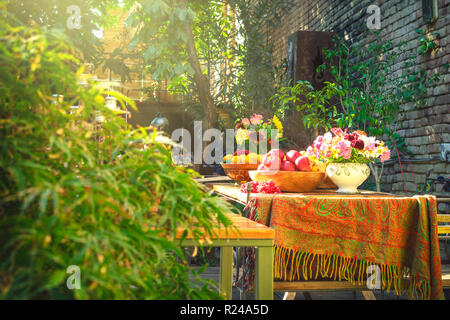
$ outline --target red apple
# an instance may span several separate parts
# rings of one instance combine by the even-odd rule
[[[284,159],[285,155],[283,151],[279,149],[273,149],[268,152],[271,154],[273,154],[278,156],[281,161]]]
[[[308,157],[306,156],[301,156],[296,159],[295,164],[298,170],[303,171],[311,171],[311,165]]]
[[[290,161],[286,160],[288,161],[283,161],[281,165],[280,170],[285,171],[296,171],[296,168],[294,163]]]
[[[262,165],[264,165],[269,170],[278,170],[280,169],[282,160],[281,160],[277,154],[273,153],[267,153],[262,159]]]
[[[289,162],[295,163],[295,160],[299,157],[301,156],[300,152],[299,152],[295,150],[291,150],[286,153],[286,160],[291,161]]]

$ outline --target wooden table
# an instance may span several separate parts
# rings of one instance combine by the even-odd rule
[[[261,300],[273,300],[273,250],[275,233],[273,229],[236,214],[230,213],[226,215],[232,222],[232,228],[226,229],[222,228],[218,228],[215,233],[216,234],[209,245],[213,247],[221,247],[220,270],[220,285],[219,290],[221,296],[228,300],[232,298],[233,264],[233,247],[256,247],[256,275],[255,279],[256,293],[256,299]],[[198,242],[192,239],[192,234],[188,234],[183,242],[183,246],[202,246]],[[179,229],[177,233],[179,239],[184,231]]]
[[[366,299],[373,299],[374,295],[371,291],[367,291],[367,287],[368,286],[350,282],[338,281],[316,281],[307,279],[307,281],[302,280],[298,281],[280,281],[278,280],[274,282],[274,291],[310,291],[323,290],[327,291],[342,290],[362,291],[363,294]],[[241,192],[239,186],[229,183],[212,183],[207,185],[218,194],[223,197],[237,203],[246,204],[248,200],[247,194]],[[392,194],[382,193],[378,193],[370,191],[363,191],[358,197],[371,197],[386,199],[391,199],[398,196]],[[305,197],[329,196],[333,197],[337,196],[334,192],[334,190],[317,190],[313,193],[299,195]],[[449,227],[439,226],[438,233],[443,233]],[[443,273],[444,286],[446,286],[446,279],[444,275],[445,271],[445,265],[441,273]],[[286,196],[298,196],[295,194],[285,194]],[[438,221],[442,221],[440,215],[438,215]]]
[[[247,202],[247,194],[240,191],[240,187],[235,184],[229,183],[207,183],[206,185],[210,188],[216,193],[223,197],[239,203],[244,204]],[[325,194],[335,193],[334,190],[324,189],[320,189],[315,191],[312,193],[303,193],[303,195],[307,195],[312,194],[316,195]],[[372,195],[377,194],[387,196],[395,196],[388,193],[379,193],[371,191],[365,191],[361,191],[361,195]],[[285,194],[290,194],[288,193],[282,193]]]
[[[312,291],[320,291],[351,290],[349,291],[361,290],[363,295],[366,300],[375,300],[374,296],[372,292],[364,290],[367,286],[361,286],[355,283],[335,281],[298,281],[294,282],[280,281],[274,281],[274,291],[286,292],[285,297],[284,298],[288,300],[295,299],[295,295],[291,292],[299,291],[303,292]],[[242,204],[246,204],[247,198],[247,194],[241,192],[239,187],[231,183],[211,183],[207,185],[219,195],[232,201]],[[372,193],[374,192],[368,191],[366,193]],[[322,191],[326,193],[330,191]]]

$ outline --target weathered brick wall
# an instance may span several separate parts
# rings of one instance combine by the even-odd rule
[[[410,41],[409,50],[417,52],[419,47],[418,34],[414,31],[419,28],[426,30],[430,34],[436,32],[440,34],[439,49],[428,57],[420,57],[420,67],[426,69],[430,72],[438,72],[442,74],[441,81],[429,90],[426,101],[426,105],[417,110],[410,105],[402,106],[399,116],[398,133],[405,138],[407,148],[413,152],[416,159],[426,159],[439,156],[441,143],[450,143],[450,95],[449,91],[450,75],[448,70],[444,65],[450,61],[450,19],[449,8],[450,0],[438,0],[439,16],[438,21],[431,25],[427,25],[423,22],[422,11],[422,1],[416,0],[393,0],[377,1],[361,0],[357,1],[323,0],[296,0],[294,6],[283,18],[281,25],[275,30],[269,32],[269,39],[274,49],[274,63],[279,64],[287,55],[286,49],[288,36],[297,31],[331,31],[336,32],[348,39],[357,37],[365,27],[367,18],[371,15],[366,12],[369,5],[376,4],[381,8],[381,26],[384,36],[394,42],[406,40]],[[430,177],[435,178],[440,175],[450,177],[450,165],[435,159],[435,161],[411,162],[406,161],[402,164],[407,190],[411,192],[417,191],[417,186],[425,182],[427,171],[432,172]],[[383,188],[385,191],[402,193],[405,189],[400,166],[398,162],[385,167]],[[445,195],[441,190],[442,186],[439,184],[435,193]],[[402,72],[400,64],[398,72]]]

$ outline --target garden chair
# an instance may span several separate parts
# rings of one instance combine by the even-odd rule
[[[446,263],[442,263],[441,267],[442,271],[442,283],[444,288],[450,288],[450,258],[449,251],[447,246],[447,242],[450,238],[450,214],[437,214],[438,223],[442,223],[442,225],[438,225],[438,231],[439,239],[445,240],[445,244],[446,258],[447,258]],[[447,201],[448,203],[448,198]]]

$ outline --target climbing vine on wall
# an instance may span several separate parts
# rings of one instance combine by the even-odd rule
[[[274,107],[281,116],[289,109],[295,106],[304,115],[303,120],[306,127],[317,130],[328,130],[334,126],[364,130],[370,135],[384,137],[395,151],[401,150],[408,153],[403,138],[395,132],[403,125],[398,116],[405,110],[425,107],[428,90],[440,81],[441,76],[439,72],[431,72],[424,68],[424,61],[433,52],[439,49],[438,40],[440,35],[434,32],[430,37],[421,30],[415,30],[419,35],[418,46],[414,47],[414,40],[397,43],[384,39],[382,33],[363,34],[361,39],[356,39],[351,43],[338,36],[334,40],[334,47],[324,51],[327,62],[318,67],[317,72],[330,71],[334,78],[334,82],[325,82],[325,87],[320,89],[314,88],[308,81],[300,81],[287,87],[281,87],[271,99]],[[381,173],[374,172],[377,182],[378,190]]]
[[[395,139],[399,146],[404,146],[400,136],[395,133],[399,126],[398,116],[403,105],[410,104],[415,108],[426,107],[427,90],[433,85],[440,81],[440,74],[427,72],[421,64],[423,56],[438,48],[438,43],[423,36],[419,38],[420,48],[411,49],[410,41],[396,44],[388,40],[384,40],[380,33],[371,34],[369,43],[362,41],[351,44],[338,36],[334,40],[334,47],[324,51],[327,62],[318,67],[319,72],[329,69],[334,78],[334,82],[325,82],[325,87],[319,90],[306,81],[302,81],[287,87],[280,88],[276,94],[271,98],[276,109],[281,114],[295,105],[304,115],[304,123],[307,127],[327,130],[333,126],[346,127],[364,130],[370,135],[385,136],[389,139]],[[424,34],[419,29],[417,33]]]

